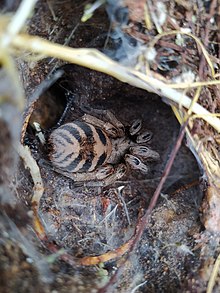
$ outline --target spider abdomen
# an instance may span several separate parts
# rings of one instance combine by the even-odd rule
[[[54,166],[60,169],[71,173],[78,172],[91,172],[97,167],[105,163],[109,157],[111,153],[111,143],[108,137],[104,131],[99,128],[92,125],[88,123],[80,121],[76,121],[69,123],[65,124],[59,127],[52,132],[49,138],[49,143],[52,148],[52,150],[49,155],[50,160]]]

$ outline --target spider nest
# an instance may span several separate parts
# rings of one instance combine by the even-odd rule
[[[0,273],[8,282],[1,281],[0,288],[5,292],[16,292],[19,283],[20,292],[49,292],[53,290],[64,292],[114,292],[155,292],[196,291],[219,292],[219,287],[220,177],[219,163],[220,103],[219,85],[220,81],[220,40],[219,29],[220,15],[218,1],[153,1],[96,1],[90,4],[86,1],[46,1],[25,0],[13,2],[5,1],[1,4],[0,29],[1,62],[0,83],[0,120],[1,130],[0,161],[1,169],[0,174],[1,218]],[[159,153],[160,161],[146,163],[149,170],[146,174],[130,170],[126,175],[106,186],[81,184],[53,170],[49,157],[48,138],[57,127],[81,118],[91,108],[97,109],[101,117],[106,110],[111,111],[124,126],[126,135],[131,138],[129,127],[135,119],[141,119],[143,131],[151,131],[154,135],[148,147]],[[119,164],[125,164],[123,157],[119,157]],[[98,121],[105,121],[105,116]]]

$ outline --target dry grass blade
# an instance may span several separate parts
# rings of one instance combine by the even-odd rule
[[[219,254],[214,265],[212,273],[208,283],[208,285],[206,293],[212,293],[214,288],[217,276],[219,272],[220,264],[220,256]]]
[[[77,49],[61,46],[42,39],[38,37],[34,37],[26,35],[18,35],[13,39],[12,44],[16,49],[23,50],[28,50],[34,53],[45,55],[45,57],[53,57],[57,58],[103,72],[131,85],[144,89],[151,92],[154,92],[161,96],[164,96],[172,102],[179,104],[179,103],[188,110],[191,104],[191,100],[188,96],[181,92],[174,90],[164,83],[152,77],[127,67],[123,66],[109,58],[95,49]],[[194,113],[199,115],[219,132],[220,132],[220,120],[216,117],[212,117],[207,110],[197,103],[195,103],[191,109]]]

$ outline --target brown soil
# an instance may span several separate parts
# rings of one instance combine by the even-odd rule
[[[27,98],[29,103],[38,98],[30,122],[36,119],[40,122],[46,137],[57,124],[71,121],[83,114],[79,107],[89,104],[91,108],[111,110],[125,125],[129,125],[135,118],[143,119],[143,129],[152,131],[154,135],[149,146],[160,154],[160,160],[156,162],[149,162],[150,173],[144,176],[137,172],[129,172],[125,178],[108,187],[88,187],[77,183],[53,171],[48,163],[47,146],[42,146],[30,124],[27,128],[24,143],[30,147],[33,156],[39,166],[45,189],[41,202],[39,212],[45,226],[49,240],[76,258],[93,255],[100,255],[119,247],[132,237],[140,217],[146,209],[162,175],[179,132],[179,125],[169,106],[156,95],[130,86],[104,74],[74,65],[64,65],[61,61],[45,59],[39,63],[18,62]],[[200,220],[200,207],[203,196],[204,183],[200,178],[203,174],[190,150],[183,144],[178,153],[169,176],[162,191],[159,201],[152,214],[137,248],[123,265],[120,276],[116,277],[114,288],[110,287],[109,292],[132,292],[137,285],[142,284],[135,292],[204,292],[210,275],[210,270],[218,250],[219,238],[206,232]],[[98,292],[109,280],[123,261],[123,257],[95,266],[77,266],[71,265],[55,254],[51,254],[49,245],[41,243],[33,229],[30,210],[33,182],[29,172],[14,153],[12,146],[16,139],[10,130],[0,132],[0,176],[1,209],[0,242],[0,286],[0,292]],[[103,49],[109,29],[108,16],[103,8],[97,10],[92,18],[85,23],[80,23],[85,3],[81,1],[56,1],[38,1],[34,14],[28,26],[29,32],[62,44],[66,42],[73,47],[92,47]],[[63,75],[51,85],[46,82],[44,90],[39,90],[38,85],[53,71],[62,67]],[[6,116],[11,117],[13,109],[7,107]],[[1,129],[7,129],[6,125],[0,119]],[[178,13],[185,9],[181,4]],[[132,22],[136,20],[136,14],[133,14]],[[109,44],[108,51],[115,44]],[[73,30],[73,36],[67,41]],[[218,292],[218,283],[216,288],[214,292]],[[119,192],[121,186],[125,187]]]

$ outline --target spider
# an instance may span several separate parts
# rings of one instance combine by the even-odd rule
[[[49,158],[55,171],[78,182],[85,182],[102,186],[106,186],[111,184],[123,177],[129,168],[137,170],[143,173],[147,173],[150,168],[143,162],[148,159],[156,160],[160,157],[156,151],[152,150],[145,145],[152,137],[151,132],[145,132],[141,133],[142,123],[140,119],[135,120],[128,129],[117,119],[113,113],[108,110],[103,110],[106,122],[89,114],[85,114],[79,119],[63,125],[52,131],[49,137],[49,143],[50,147]]]

